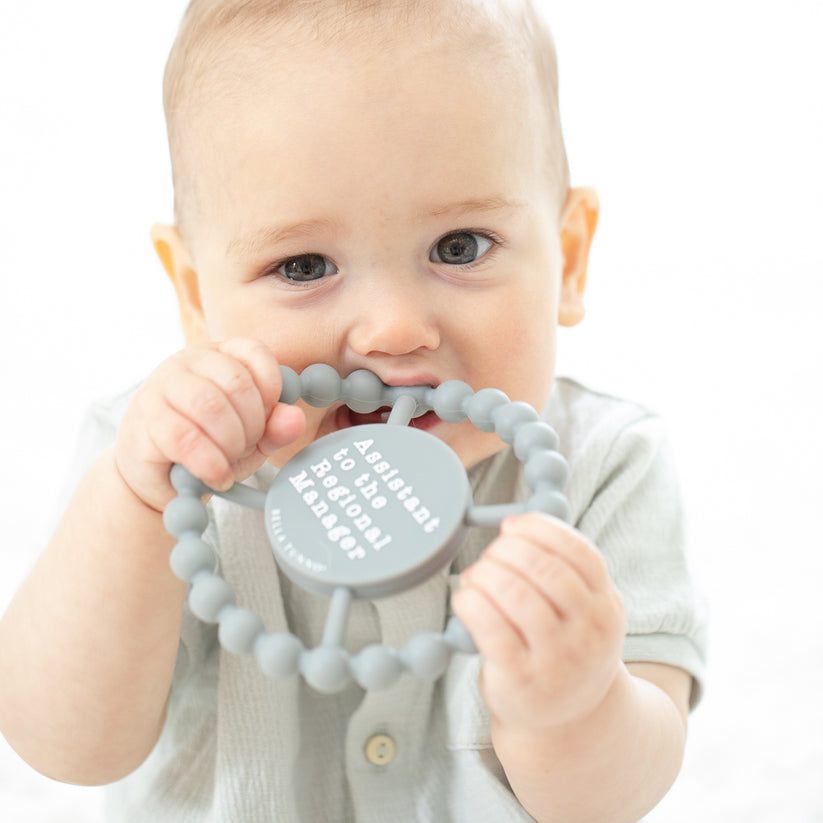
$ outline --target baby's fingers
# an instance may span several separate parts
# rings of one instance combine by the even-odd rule
[[[263,436],[258,446],[261,453],[267,457],[271,457],[277,450],[297,439],[304,431],[306,424],[304,412],[298,407],[282,403],[278,403],[273,409],[269,416]]]
[[[281,388],[281,378],[279,366],[272,353],[262,344],[250,339],[237,338],[185,353],[185,368],[171,371],[166,381],[165,396],[173,409],[189,419],[226,454],[230,464],[240,467],[249,463],[249,458],[256,453],[259,457],[258,445],[266,434],[271,412],[276,407]]]
[[[461,587],[452,595],[452,605],[455,612],[461,620],[472,637],[480,653],[487,659],[508,667],[515,668],[523,661],[528,651],[528,647],[522,634],[500,609],[495,601],[482,589],[471,585],[466,581],[461,581]]]
[[[163,399],[172,410],[190,423],[194,430],[198,430],[222,450],[228,462],[232,463],[243,457],[262,435],[265,422],[263,403],[247,370],[241,363],[215,351],[202,351],[185,368],[168,373],[163,390]],[[187,442],[195,443],[199,440],[194,431],[185,433]]]
[[[221,353],[230,355],[245,366],[254,386],[256,393],[240,378],[233,384],[223,384],[227,389],[236,388],[239,392],[234,401],[235,407],[247,423],[247,446],[260,457],[257,465],[278,449],[296,439],[305,429],[305,416],[299,408],[278,402],[282,389],[282,379],[279,364],[269,349],[257,341],[243,338],[237,338],[220,343],[218,348]],[[262,417],[256,417],[256,400],[258,396],[262,404]],[[242,406],[247,396],[252,400],[252,406]],[[249,413],[248,418],[243,415],[244,407]]]
[[[217,350],[244,365],[247,373],[239,377],[237,387],[242,393],[247,392],[250,388],[245,381],[246,376],[250,377],[263,408],[264,422],[278,401],[281,391],[281,375],[278,361],[270,350],[263,344],[255,340],[246,338],[234,338],[217,344]]]
[[[464,573],[462,581],[470,588],[482,594],[488,604],[508,625],[518,637],[522,648],[531,651],[542,650],[555,641],[564,617],[563,609],[557,603],[556,591],[544,585],[544,581],[536,579],[528,567],[520,568],[496,557],[487,551],[477,562]],[[573,572],[561,565],[552,569],[556,588],[570,587],[574,590],[577,582]],[[506,556],[523,548],[528,556],[528,546],[518,546],[523,542],[513,538],[497,540]],[[561,602],[566,593],[560,592]]]
[[[234,481],[232,465],[223,448],[216,443],[198,426],[188,417],[167,405],[163,414],[150,418],[147,434],[153,448],[171,463],[180,463],[212,489],[223,490],[229,488]]]
[[[539,547],[545,547],[575,570],[588,588],[593,591],[601,590],[609,585],[610,578],[604,559],[596,547],[577,530],[563,522],[547,515],[536,513],[530,513],[507,518],[501,525],[501,536],[511,536],[530,542]]]
[[[591,597],[591,591],[575,567],[565,558],[549,548],[515,535],[505,534],[494,541],[483,554],[477,565],[482,570],[481,564],[493,563],[508,575],[519,577],[543,597],[560,619],[570,618],[584,609]]]

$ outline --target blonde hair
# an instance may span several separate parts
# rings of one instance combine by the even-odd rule
[[[190,0],[169,55],[164,75],[163,94],[175,195],[175,217],[185,236],[184,216],[194,209],[196,147],[186,144],[186,125],[207,88],[210,97],[220,93],[222,83],[232,93],[241,93],[232,83],[238,59],[252,61],[275,30],[286,38],[310,27],[312,36],[322,42],[339,37],[343,32],[360,31],[368,33],[371,47],[388,46],[410,22],[428,18],[447,4],[451,20],[473,25],[484,22],[502,51],[517,52],[532,66],[541,91],[547,122],[546,166],[561,209],[569,187],[569,172],[559,113],[557,60],[553,39],[547,23],[532,0],[402,0]],[[240,57],[236,49],[226,49],[227,42],[245,44]]]

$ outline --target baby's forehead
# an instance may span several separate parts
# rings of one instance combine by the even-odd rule
[[[208,133],[210,117],[220,115],[220,106],[240,97],[257,95],[263,83],[277,95],[271,66],[278,66],[277,77],[292,76],[294,83],[301,84],[301,61],[328,54],[330,64],[341,55],[348,62],[382,61],[384,70],[397,50],[425,55],[425,45],[436,41],[459,60],[482,62],[484,74],[490,67],[531,87],[523,97],[535,102],[534,91],[541,99],[537,104],[548,116],[549,140],[557,170],[553,175],[563,189],[566,185],[565,157],[557,107],[556,67],[553,44],[547,26],[528,0],[278,0],[192,0],[167,63],[164,91],[178,221],[184,200],[193,201],[198,145]],[[432,93],[448,93],[448,76],[439,81]]]

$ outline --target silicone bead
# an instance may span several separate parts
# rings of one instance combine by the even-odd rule
[[[223,578],[213,574],[202,574],[195,579],[189,597],[190,609],[195,616],[207,623],[216,623],[221,610],[227,606],[233,606],[235,602],[234,594],[230,586]]]
[[[382,405],[382,399],[383,384],[374,372],[362,369],[351,373],[343,380],[342,393],[342,400],[354,411],[358,413],[366,413],[374,411]]]
[[[216,559],[211,547],[195,534],[190,532],[183,534],[171,554],[170,561],[173,572],[180,579],[186,582],[190,581],[199,573],[203,571],[214,571],[216,566]]]
[[[495,407],[492,412],[496,434],[505,442],[509,444],[513,442],[516,432],[525,425],[538,421],[539,417],[535,409],[530,405],[521,401],[516,401],[507,405]]]
[[[187,495],[199,498],[208,493],[209,489],[204,483],[189,472],[185,467],[180,464],[175,464],[172,468],[170,474],[170,479],[173,486],[181,495]]]
[[[542,421],[523,424],[516,431],[513,444],[516,457],[523,463],[527,462],[535,450],[553,450],[557,448],[559,440],[557,434],[550,425]]]
[[[482,431],[491,432],[495,431],[493,416],[493,412],[496,407],[509,403],[509,398],[501,391],[497,389],[483,389],[467,399],[462,406],[474,426]]]
[[[334,646],[320,646],[303,654],[300,663],[301,670],[308,684],[318,691],[329,694],[341,691],[350,681],[347,652],[342,648]]]
[[[373,644],[364,648],[351,660],[350,668],[357,682],[364,688],[368,690],[382,690],[391,687],[403,672],[403,666],[394,650],[380,644]]]
[[[401,652],[401,657],[408,668],[415,676],[427,679],[434,679],[440,676],[447,667],[451,651],[447,643],[441,634],[431,633],[421,633],[411,638]]]
[[[449,621],[443,636],[446,643],[453,649],[462,653],[471,654],[477,653],[477,649],[475,643],[460,619],[454,616]]]
[[[528,511],[539,511],[556,517],[568,523],[570,511],[567,499],[562,493],[556,490],[548,489],[543,489],[532,495],[527,504]]]
[[[261,619],[255,614],[247,609],[230,607],[221,611],[218,635],[221,646],[232,653],[239,654],[245,654],[252,651],[257,637],[265,630]]]
[[[328,365],[319,363],[308,366],[301,374],[301,397],[309,405],[316,407],[326,407],[337,401],[341,395],[342,380],[334,368]]]
[[[303,644],[296,636],[289,633],[261,634],[255,639],[254,652],[259,666],[264,673],[272,678],[294,675],[299,671],[299,662],[304,650]]]
[[[164,510],[163,521],[168,532],[178,538],[186,532],[202,533],[208,527],[208,514],[204,506],[197,497],[179,496],[172,499]]]
[[[435,413],[444,421],[450,423],[459,423],[465,421],[468,416],[463,407],[465,402],[474,394],[472,389],[467,383],[457,380],[450,380],[441,384],[431,393],[432,403]]]
[[[286,404],[294,404],[300,399],[301,389],[301,380],[299,375],[292,369],[286,366],[280,366],[282,385],[279,401]]]
[[[566,461],[557,451],[541,451],[532,455],[526,463],[524,471],[524,479],[531,489],[537,490],[548,486],[553,489],[559,489],[563,487],[568,477],[568,465]]]
[[[383,405],[395,406],[401,398],[406,397],[413,399],[415,404],[413,416],[419,416],[427,410],[426,399],[429,391],[429,387],[423,386],[384,386],[382,394],[382,401]]]

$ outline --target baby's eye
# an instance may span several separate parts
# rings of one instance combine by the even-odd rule
[[[278,272],[288,279],[295,282],[306,282],[315,280],[337,273],[337,268],[333,263],[323,256],[315,253],[309,253],[290,258],[281,264],[278,268]]]
[[[444,236],[436,244],[430,254],[430,261],[439,262],[451,265],[465,265],[473,262],[484,255],[492,247],[492,240],[480,234],[469,232],[456,232]]]

